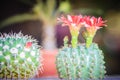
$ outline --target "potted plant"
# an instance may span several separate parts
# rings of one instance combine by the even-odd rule
[[[43,69],[42,73],[40,72],[39,71],[39,76],[37,77],[52,77],[50,76],[54,77],[57,77],[58,75],[57,76],[57,71],[55,63],[56,57],[58,51],[56,47],[55,34],[56,19],[56,15],[57,11],[55,10],[56,6],[56,1],[54,0],[50,1],[50,0],[45,1],[45,2],[41,0],[39,0],[33,9],[34,13],[39,17],[39,20],[42,20],[43,27],[42,30],[43,28],[42,41],[42,47],[40,51],[42,54],[43,60],[42,64],[43,62]]]
[[[77,79],[81,79],[85,80],[92,79],[97,80],[95,79],[100,79],[104,78],[105,72],[106,74],[104,63],[105,65],[104,58],[102,50],[100,50],[98,45],[96,44],[98,43],[93,43],[93,39],[95,35],[97,30],[103,27],[100,26],[106,26],[105,23],[107,21],[103,21],[101,17],[97,18],[93,16],[94,17],[89,16],[75,15],[67,15],[67,18],[63,16],[60,18],[58,18],[58,21],[63,22],[63,25],[67,25],[68,26],[72,37],[71,41],[71,45],[68,45],[68,39],[69,38],[65,37],[64,42],[64,47],[61,49],[60,49],[58,54],[56,58],[56,64],[59,75],[60,78],[67,79],[73,79],[71,80]],[[85,31],[82,33],[85,40],[85,43],[78,43],[78,38],[79,32],[81,28],[81,27],[85,27]]]
[[[41,73],[40,71],[39,76],[40,77],[58,77],[58,75],[55,62],[56,62],[56,57],[58,53],[58,50],[56,46],[55,32],[55,28],[57,24],[56,21],[56,17],[58,16],[58,12],[61,11],[61,12],[68,9],[67,13],[69,11],[70,7],[69,2],[68,4],[65,2],[68,6],[67,7],[67,8],[60,7],[64,5],[65,6],[64,2],[60,4],[59,8],[57,10],[57,2],[59,1],[51,0],[46,0],[46,2],[38,1],[38,5],[36,5],[33,9],[35,13],[39,16],[40,20],[42,20],[43,24],[43,45],[42,43],[43,48],[41,50],[42,55],[43,59],[43,72]]]
[[[31,37],[32,36],[24,35],[20,32],[18,33],[13,33],[5,34],[7,33],[2,34],[1,32],[0,37],[0,79],[27,79],[32,78],[36,75],[38,70],[42,70],[40,68],[42,64],[41,63],[42,58],[41,60],[40,46],[37,44],[37,40]]]

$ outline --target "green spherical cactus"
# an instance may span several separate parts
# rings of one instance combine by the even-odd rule
[[[94,80],[103,79],[105,75],[106,71],[105,70],[105,65],[104,58],[102,50],[100,50],[97,44],[92,42],[93,40],[93,38],[96,32],[99,27],[100,26],[104,25],[104,20],[103,22],[101,18],[90,17],[88,16],[82,17],[81,15],[79,16],[72,16],[68,15],[67,18],[63,17],[62,17],[57,20],[64,22],[64,25],[68,25],[71,33],[72,38],[71,41],[71,45],[73,46],[70,46],[67,44],[68,40],[66,36],[64,39],[64,46],[63,48],[59,50],[59,53],[56,58],[56,64],[59,75],[60,78],[74,80],[78,79],[87,80],[93,79]],[[86,27],[86,31],[83,33],[83,37],[84,37],[86,42],[78,44],[78,39],[79,31],[82,26],[84,26]]]
[[[105,71],[104,60],[103,61],[104,57],[102,51],[99,49],[97,44],[96,43],[92,43],[90,47],[88,48],[86,48],[85,44],[81,44],[79,45],[75,48],[69,47],[65,47],[59,51],[59,55],[58,53],[56,61],[58,71],[59,73],[60,78],[76,79],[79,78],[87,80],[90,79],[100,79],[104,78]]]
[[[34,77],[37,72],[38,68],[40,68],[41,64],[41,61],[39,60],[41,57],[40,50],[39,52],[40,48],[40,47],[37,43],[37,41],[30,36],[26,35],[25,36],[20,32],[18,33],[13,33],[7,34],[5,33],[0,35],[0,78],[3,79],[25,79]]]

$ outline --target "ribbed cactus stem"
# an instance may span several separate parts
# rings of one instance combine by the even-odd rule
[[[90,47],[88,48],[87,49],[85,44],[81,44],[79,45],[75,48],[69,47],[65,47],[61,50],[60,50],[59,54],[58,54],[56,59],[57,69],[59,73],[60,78],[71,80],[96,80],[103,79],[106,72],[105,73],[104,58],[102,50],[101,51],[96,43],[92,43]]]

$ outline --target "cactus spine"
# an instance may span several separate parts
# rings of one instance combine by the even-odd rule
[[[26,35],[25,36],[20,32],[18,33],[13,33],[7,34],[5,33],[0,35],[0,78],[3,79],[24,79],[31,78],[36,74],[38,67],[39,69],[41,65],[41,61],[40,63],[39,58],[41,58],[40,50],[39,52],[40,47],[37,43],[37,41],[30,36]]]
[[[80,44],[78,44],[78,41],[76,41],[78,37],[78,34],[77,35],[75,34],[80,32],[79,31],[81,26],[79,25],[85,23],[88,25],[86,19],[90,21],[91,21],[91,25],[93,23],[91,19],[93,18],[86,17],[68,16],[68,19],[61,17],[62,18],[58,20],[63,20],[64,24],[67,24],[69,27],[71,34],[72,38],[71,42],[72,46],[68,46],[67,44],[67,40],[65,37],[64,42],[64,46],[63,48],[59,50],[59,53],[56,58],[56,64],[57,68],[60,78],[69,79],[75,80],[78,79],[86,80],[93,79],[95,80],[104,78],[105,72],[106,74],[104,63],[105,65],[104,58],[102,50],[100,50],[97,44],[92,42],[92,41],[97,29],[95,29],[96,25],[95,27],[86,27],[86,32],[84,32],[84,35],[83,35],[86,41],[86,43]],[[75,25],[76,23],[76,26],[73,26],[73,24]],[[96,20],[98,19],[96,18],[95,18]],[[73,29],[70,28],[72,27]]]

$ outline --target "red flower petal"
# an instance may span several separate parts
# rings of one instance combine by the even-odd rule
[[[57,19],[58,21],[63,22],[63,25],[66,25],[70,27],[80,27],[79,24],[80,26],[83,22],[83,18],[82,15],[77,16],[73,15],[67,15],[67,17],[62,16],[62,17]]]
[[[103,21],[101,17],[97,18],[93,17],[90,18],[90,16],[85,16],[84,18],[85,24],[86,26],[84,27],[93,27],[97,29],[101,28],[101,26],[107,26],[105,25],[105,21]]]
[[[30,48],[32,46],[32,42],[27,42],[25,46],[26,48]]]

